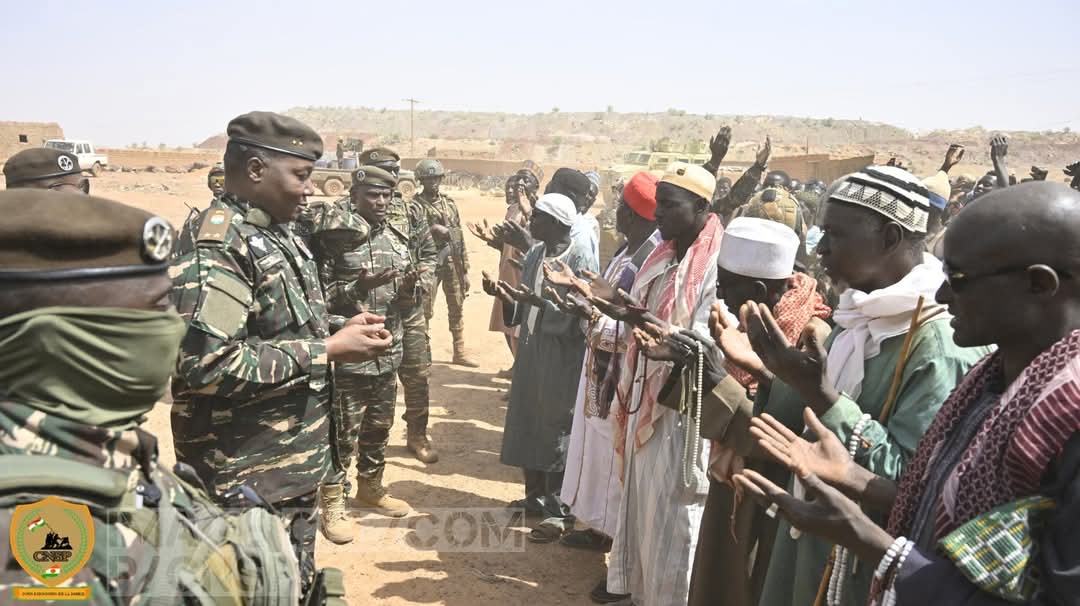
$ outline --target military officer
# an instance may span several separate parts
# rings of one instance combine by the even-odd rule
[[[334,446],[338,458],[335,472],[329,480],[332,484],[347,483],[355,449],[358,473],[356,501],[391,517],[402,517],[410,512],[408,504],[389,495],[383,485],[385,458],[396,398],[397,372],[402,360],[402,310],[411,307],[419,275],[410,253],[408,236],[387,220],[390,201],[397,180],[391,173],[369,164],[354,171],[350,195],[355,212],[370,228],[368,238],[357,248],[332,259],[322,273],[328,278],[326,290],[331,313],[345,315],[356,310],[364,310],[385,318],[385,325],[394,338],[392,347],[376,358],[367,362],[341,365],[336,369],[335,435]]]
[[[81,169],[76,155],[52,148],[31,148],[16,153],[7,160],[3,168],[7,189],[24,188],[35,188],[74,192],[89,193],[89,182],[81,173]]]
[[[421,275],[414,293],[402,293],[399,297],[403,334],[402,340],[403,356],[398,375],[404,391],[405,411],[403,418],[407,427],[407,448],[420,461],[430,464],[438,461],[438,453],[431,444],[427,431],[429,415],[429,385],[431,354],[426,315],[423,302],[432,289],[438,254],[424,210],[416,200],[406,200],[395,187],[387,212],[387,221],[399,232],[407,235],[412,262]],[[392,150],[384,147],[362,152],[361,157],[362,164],[379,167],[398,178],[400,171],[400,156]]]
[[[178,451],[178,460],[193,465],[220,499],[246,482],[280,511],[315,509],[317,491],[329,469],[331,364],[367,361],[391,346],[390,335],[376,315],[356,314],[331,336],[318,270],[307,247],[288,227],[314,190],[310,175],[322,149],[322,139],[309,127],[293,118],[268,112],[252,112],[233,119],[226,130],[229,138],[224,157],[225,198],[236,198],[236,206],[210,208],[199,216],[189,268],[175,273],[172,298],[181,312],[191,318],[174,375],[174,391],[186,400],[189,410],[182,426],[173,429],[186,437],[201,436],[197,449]],[[313,554],[315,529],[310,523],[303,533],[305,549]]]
[[[74,573],[66,588],[85,588],[93,605],[173,602],[182,595],[199,595],[203,604],[240,604],[255,596],[262,604],[297,605],[295,590],[301,586],[300,569],[277,549],[290,546],[243,534],[229,535],[228,544],[208,528],[207,519],[230,533],[241,516],[283,536],[284,529],[275,517],[223,512],[209,502],[197,479],[185,484],[159,462],[157,439],[140,426],[164,392],[186,326],[170,305],[168,266],[174,234],[168,222],[145,211],[81,193],[50,192],[35,188],[15,188],[0,195],[0,337],[0,521],[0,540],[14,549],[0,559],[0,595],[17,601],[23,588],[41,590],[15,560],[24,537],[39,546],[41,532],[26,538],[25,515],[35,515],[33,502],[49,496],[89,505],[94,539],[88,565],[73,571],[74,561],[59,564],[60,575]],[[69,544],[79,550],[87,534],[73,533]],[[172,527],[168,546],[162,545],[158,533]],[[80,216],[80,221],[56,221],[56,216]],[[274,564],[272,585],[262,578]],[[64,522],[45,513],[44,523]],[[240,562],[239,551],[255,557]]]
[[[441,261],[436,270],[433,287],[425,301],[427,319],[432,317],[438,288],[441,283],[448,304],[449,326],[453,339],[453,364],[468,367],[479,367],[477,363],[469,358],[465,352],[463,310],[464,301],[470,289],[468,274],[469,267],[458,208],[451,198],[440,193],[440,188],[445,172],[440,162],[434,159],[422,159],[416,166],[416,175],[423,188],[413,198],[420,203],[426,214],[436,244],[439,249]]]

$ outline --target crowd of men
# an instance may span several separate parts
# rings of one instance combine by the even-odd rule
[[[770,141],[735,183],[717,175],[733,134],[725,127],[710,141],[711,159],[702,166],[675,161],[659,175],[641,171],[619,185],[599,221],[591,211],[603,186],[599,175],[561,167],[546,182],[542,168],[529,162],[506,182],[506,220],[466,227],[502,255],[495,276],[483,271],[483,291],[494,298],[489,329],[504,334],[514,359],[500,461],[523,471],[523,497],[509,504],[532,519],[529,542],[610,553],[590,596],[597,603],[775,605],[1080,603],[1080,243],[1080,164],[1065,168],[1072,186],[1044,182],[1048,172],[1034,167],[1028,183],[1012,183],[1006,166],[1007,140],[992,140],[993,171],[980,180],[949,176],[965,149],[951,146],[938,173],[919,179],[894,160],[825,182],[801,183],[769,168]],[[428,327],[440,285],[447,303],[455,365],[476,366],[466,351],[462,306],[471,284],[458,206],[439,189],[446,171],[434,158],[418,162],[419,194],[407,201],[396,190],[401,158],[386,147],[362,152],[347,198],[310,205],[312,168],[324,151],[320,135],[292,117],[255,111],[231,120],[223,163],[207,176],[213,199],[178,230],[146,211],[92,196],[74,155],[51,149],[28,149],[7,160],[0,211],[0,534],[19,527],[15,507],[49,495],[91,505],[97,541],[89,566],[71,574],[101,602],[342,604],[341,572],[313,565],[316,532],[339,544],[356,540],[346,503],[398,518],[411,508],[386,490],[385,459],[399,380],[403,386],[408,449],[425,464],[439,461],[427,431],[431,353]],[[159,464],[156,439],[141,423],[171,383],[175,468]],[[0,592],[30,581],[10,560],[0,573]]]

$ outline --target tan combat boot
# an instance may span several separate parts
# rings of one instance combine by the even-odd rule
[[[463,331],[456,331],[453,335],[453,357],[452,364],[470,368],[478,368],[480,365],[466,354],[463,333]]]
[[[373,478],[358,478],[356,498],[359,505],[374,508],[380,514],[396,518],[404,517],[411,512],[411,508],[405,501],[391,497],[387,493],[381,482],[381,474]]]
[[[320,496],[320,530],[326,539],[336,544],[346,544],[352,542],[355,538],[349,521],[345,518],[344,505],[345,496],[342,484],[328,484],[322,486]]]
[[[416,458],[422,462],[429,464],[435,463],[439,460],[439,456],[436,450],[432,446],[426,433],[420,432],[409,432],[407,435],[407,447],[409,451],[413,453]]]

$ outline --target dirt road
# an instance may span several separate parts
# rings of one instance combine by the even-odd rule
[[[433,352],[430,435],[441,454],[441,461],[428,467],[412,458],[404,447],[403,405],[399,388],[397,416],[388,451],[386,480],[393,494],[408,501],[418,512],[401,521],[370,514],[353,514],[361,537],[353,545],[337,546],[318,538],[317,555],[320,564],[339,567],[344,570],[350,604],[445,604],[449,606],[472,606],[480,604],[527,604],[534,606],[589,603],[588,592],[604,570],[603,556],[552,545],[533,545],[524,539],[528,529],[522,520],[510,520],[502,508],[508,501],[524,496],[519,470],[498,463],[506,403],[501,399],[509,383],[494,377],[512,361],[501,334],[487,332],[491,301],[480,289],[481,269],[496,270],[498,254],[467,234],[473,289],[466,302],[467,345],[482,367],[472,370],[448,365],[451,354],[445,307],[441,294],[431,329]],[[204,208],[210,195],[205,186],[205,171],[187,174],[109,173],[91,182],[94,193],[156,212],[179,226],[188,212],[185,203]],[[448,192],[458,201],[464,221],[501,219],[505,208],[501,197],[482,196],[477,192]],[[147,425],[161,441],[164,461],[173,462],[167,403],[156,407]]]

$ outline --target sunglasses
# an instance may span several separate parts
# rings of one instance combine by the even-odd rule
[[[224,176],[216,176],[208,178],[208,180],[211,185],[224,185],[225,181]]]
[[[953,292],[960,292],[967,288],[972,282],[987,278],[1022,272],[1027,272],[1033,269],[1048,269],[1054,272],[1062,279],[1072,278],[1072,274],[1067,271],[1040,264],[1034,264],[1019,266],[1010,266],[978,273],[972,272],[965,272],[953,269],[946,264],[943,267],[946,281]]]

